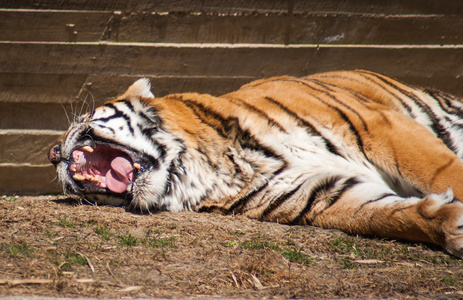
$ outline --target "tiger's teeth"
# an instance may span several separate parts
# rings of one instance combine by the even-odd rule
[[[84,146],[84,147],[79,148],[84,151],[92,153],[94,150],[92,147],[88,146]]]
[[[84,181],[86,179],[85,176],[84,176],[80,174],[77,173],[73,175],[73,179],[79,181]]]
[[[70,171],[75,172],[76,172],[76,165],[71,165],[70,167]]]
[[[102,181],[100,180],[99,179],[95,177],[91,177],[89,180],[92,182],[96,183],[100,183]]]
[[[135,168],[138,170],[142,169],[141,168],[141,165],[138,163],[134,163],[133,166]]]

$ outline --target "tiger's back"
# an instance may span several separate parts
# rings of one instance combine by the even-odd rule
[[[444,93],[407,86],[385,76],[365,71],[319,73],[305,78],[280,77],[252,82],[235,92],[218,97],[196,94],[180,94],[159,98],[151,97],[146,82],[137,83],[117,99],[99,108],[72,127],[58,144],[63,157],[52,160],[57,166],[59,178],[70,191],[100,201],[102,196],[122,197],[132,206],[147,209],[215,211],[227,214],[243,214],[256,219],[293,224],[310,224],[328,228],[337,228],[351,233],[409,239],[437,243],[458,256],[462,255],[463,236],[461,224],[463,205],[453,197],[463,199],[463,190],[458,180],[463,176],[461,120],[463,109],[460,101]],[[95,156],[83,150],[89,147],[101,153],[112,147],[122,152],[112,156],[109,172],[122,173],[124,184],[112,184],[112,176],[108,177],[108,189],[102,182],[97,189],[86,180],[98,181],[99,176],[83,180],[92,171],[72,162],[73,157],[84,157],[88,160]],[[129,162],[140,168],[124,171]],[[123,166],[112,167],[115,160],[123,160]],[[93,142],[84,141],[87,134]],[[119,185],[126,189],[119,192]]]

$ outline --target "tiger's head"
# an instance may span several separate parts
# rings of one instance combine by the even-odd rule
[[[181,167],[176,168],[179,161],[179,155],[183,150],[183,144],[178,137],[164,130],[155,107],[151,102],[155,99],[150,90],[150,82],[146,79],[140,79],[133,84],[122,96],[99,107],[92,112],[81,116],[73,123],[67,131],[51,148],[47,156],[56,169],[58,179],[66,194],[75,194],[93,202],[114,205],[129,205],[129,207],[145,210],[153,208],[177,211],[182,210],[186,204],[179,201],[180,197],[165,197],[173,191],[169,191],[173,169],[177,172],[181,172]]]

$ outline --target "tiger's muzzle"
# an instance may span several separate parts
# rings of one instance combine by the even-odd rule
[[[54,145],[53,145],[49,151],[48,154],[48,158],[51,163],[56,167],[57,165],[61,160],[61,145],[62,144],[58,143]]]

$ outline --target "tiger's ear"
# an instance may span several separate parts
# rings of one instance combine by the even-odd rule
[[[155,97],[150,90],[151,89],[151,85],[149,79],[145,78],[141,78],[134,82],[121,97],[127,98],[134,97],[154,98]]]

